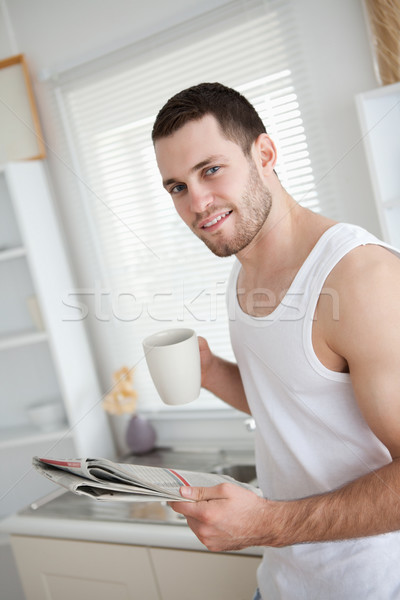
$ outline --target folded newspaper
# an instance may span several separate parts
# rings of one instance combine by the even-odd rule
[[[208,487],[227,482],[233,483],[257,493],[259,489],[247,484],[239,482],[230,476],[157,467],[146,466],[124,463],[117,463],[104,458],[56,459],[34,457],[32,462],[35,469],[42,475],[59,485],[78,495],[88,496],[97,500],[110,501],[155,501],[170,500],[191,501],[182,498],[179,491],[180,487],[185,486]]]

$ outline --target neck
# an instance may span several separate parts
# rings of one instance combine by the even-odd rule
[[[246,274],[246,278],[261,282],[266,277],[270,277],[287,270],[298,270],[322,233],[336,222],[321,216],[301,206],[286,192],[282,186],[278,183],[275,190],[271,190],[272,194],[272,203],[271,210],[262,228],[250,244],[236,255],[241,263],[243,270]]]

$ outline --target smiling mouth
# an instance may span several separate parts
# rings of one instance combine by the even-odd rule
[[[226,212],[219,215],[210,221],[204,224],[201,228],[204,229],[208,229],[212,227],[218,223],[222,220],[225,219],[231,214],[232,210]]]

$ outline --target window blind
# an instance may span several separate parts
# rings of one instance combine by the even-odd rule
[[[105,299],[109,302],[96,317],[96,326],[101,327],[106,321],[112,324],[113,364],[106,365],[110,373],[124,365],[136,368],[135,381],[142,410],[162,408],[143,359],[141,339],[157,330],[177,326],[191,327],[207,338],[213,351],[229,360],[233,358],[229,340],[228,321],[225,305],[225,287],[234,258],[217,258],[189,231],[176,214],[170,198],[162,188],[151,140],[151,131],[157,112],[170,96],[184,88],[205,81],[219,81],[242,92],[257,109],[278,149],[277,173],[286,189],[304,206],[335,216],[325,176],[325,168],[304,67],[289,0],[232,1],[198,18],[116,52],[57,74],[56,92],[74,160],[79,165],[82,196],[70,200],[85,204],[88,235],[100,261]],[[222,403],[203,390],[200,406],[221,408]]]

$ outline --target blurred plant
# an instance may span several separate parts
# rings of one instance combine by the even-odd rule
[[[400,81],[400,38],[399,34],[400,22],[400,0],[364,0],[372,45],[374,57],[374,64],[375,70],[378,80],[381,85],[388,85]]]
[[[128,369],[128,367],[123,367],[114,373],[113,376],[114,385],[112,391],[105,398],[102,404],[105,411],[113,415],[120,415],[126,413],[130,413],[134,414],[136,410],[137,398],[137,393],[133,388],[133,373],[134,369]]]

